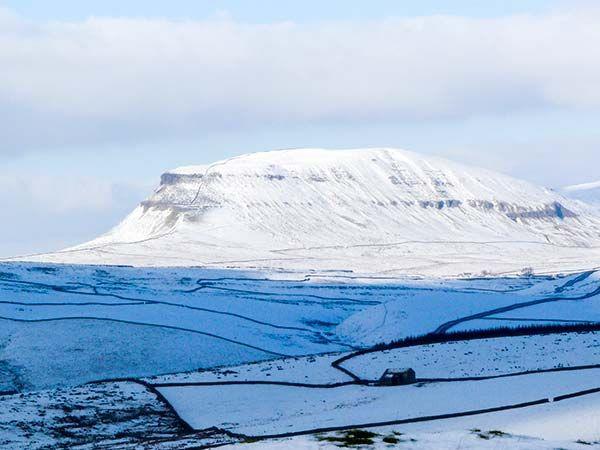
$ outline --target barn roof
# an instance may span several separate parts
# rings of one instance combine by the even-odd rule
[[[403,368],[390,368],[386,369],[384,373],[403,373],[409,371],[413,371],[415,370],[409,367],[405,367]]]

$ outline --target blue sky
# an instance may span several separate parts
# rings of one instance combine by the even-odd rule
[[[0,205],[11,212],[12,220],[0,222],[0,256],[57,249],[89,239],[110,228],[153,189],[162,171],[181,165],[201,164],[243,153],[281,148],[391,146],[437,155],[493,169],[553,187],[596,180],[600,154],[600,90],[596,87],[600,71],[599,10],[593,1],[373,1],[345,0],[289,2],[261,0],[249,1],[0,1]]]
[[[236,20],[255,23],[266,23],[289,20],[299,22],[334,20],[356,20],[375,19],[392,16],[403,17],[438,14],[447,14],[477,17],[495,17],[508,14],[535,13],[543,12],[564,2],[553,0],[444,0],[421,0],[417,1],[399,0],[331,0],[325,1],[311,0],[297,1],[263,0],[212,1],[208,0],[126,0],[83,1],[71,0],[3,0],[1,4],[27,17],[38,20],[80,20],[91,16],[164,17],[179,19],[205,19],[222,12],[227,12]]]

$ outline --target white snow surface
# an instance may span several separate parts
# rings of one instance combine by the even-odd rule
[[[523,372],[573,366],[591,365],[600,364],[599,333],[590,333],[572,334],[564,333],[548,335],[485,339],[426,345],[416,347],[402,348],[377,353],[361,355],[346,362],[343,366],[365,379],[377,380],[388,367],[412,367],[419,378],[452,378],[494,376],[518,372]]]
[[[600,266],[600,216],[596,209],[583,203],[567,199],[554,191],[500,174],[402,150],[381,148],[346,150],[302,149],[247,154],[203,166],[182,167],[165,173],[157,190],[110,232],[90,242],[60,252],[16,258],[54,262],[178,266],[232,267],[300,270],[353,270],[357,272],[438,276],[489,273],[514,273],[531,266],[538,272],[565,272]]]
[[[468,381],[389,387],[373,386],[345,386],[333,389],[327,389],[265,385],[247,386],[243,385],[211,386],[159,387],[160,391],[175,408],[180,416],[196,429],[203,429],[214,426],[253,436],[269,435],[308,430],[317,428],[368,424],[492,408],[556,397],[563,394],[597,388],[600,369],[591,369],[586,371],[572,372],[543,373],[479,381]],[[597,439],[600,433],[597,427],[579,430],[579,439]],[[599,402],[597,394],[590,408],[595,414],[587,419],[598,425]],[[571,437],[573,430],[566,430],[562,435],[556,431],[555,438],[564,439]]]
[[[72,438],[54,432],[79,411],[47,413],[72,393],[76,402],[90,400],[87,416],[137,408],[140,400],[158,411],[166,406],[139,386],[105,393],[114,400],[109,405],[91,384],[66,392],[63,388],[41,394],[24,392],[46,387],[67,386],[108,377],[148,377],[184,419],[197,428],[217,426],[251,435],[305,431],[324,426],[349,426],[506,405],[598,388],[599,369],[587,368],[478,381],[434,382],[396,387],[353,385],[329,388],[305,386],[351,381],[349,375],[332,367],[331,362],[357,346],[433,331],[441,325],[462,319],[450,330],[512,324],[598,321],[599,273],[591,271],[571,275],[452,279],[356,275],[350,272],[247,271],[198,268],[168,268],[96,266],[7,262],[0,265],[0,400],[11,409],[0,418],[0,442],[24,442],[33,429],[38,445],[60,448]],[[377,379],[387,367],[411,366],[420,378],[447,378],[513,374],[534,370],[598,364],[598,332],[487,339],[422,346],[363,355],[342,364],[363,377]],[[598,445],[600,406],[597,394],[517,410],[399,426],[409,448],[580,448],[579,439]],[[91,435],[106,436],[104,424],[91,421],[77,429],[78,439]],[[143,436],[147,427],[159,434],[165,431],[161,422],[136,418],[133,422]],[[245,381],[302,383],[302,386],[253,384],[217,385],[213,382]],[[121,422],[119,413],[109,421],[116,434],[129,432],[129,419]],[[185,434],[164,449],[191,448],[179,440],[194,437]],[[313,446],[330,445],[308,437],[297,442]],[[266,442],[265,446],[295,444],[293,440]],[[4,396],[1,391],[21,391],[26,393]],[[511,435],[489,434],[489,430],[500,430]],[[208,381],[214,385],[196,385]]]
[[[600,181],[595,181],[597,182],[591,182],[568,186],[563,189],[567,192],[572,192],[585,191],[593,189],[597,189],[600,188]]]
[[[597,182],[592,182],[568,186],[562,189],[565,196],[595,205],[600,205],[600,181],[595,181]]]
[[[213,425],[255,436],[290,432],[330,426],[368,423],[481,409],[555,397],[581,390],[598,388],[598,369],[589,368],[574,371],[538,373],[478,381],[442,382],[393,387],[347,386],[329,389],[288,386],[242,385],[167,386],[158,388],[186,420],[199,429]],[[375,379],[388,367],[409,365],[416,369],[418,377],[431,378],[486,376],[566,367],[585,366],[598,363],[597,333],[568,334],[558,333],[549,335],[509,337],[420,346],[361,355],[342,364],[360,376]],[[402,433],[401,442],[417,448],[485,448],[550,448],[580,448],[575,441],[600,442],[600,394],[595,394],[520,409],[372,429],[382,437],[394,430]],[[231,368],[152,378],[151,383],[184,383],[251,380],[299,382],[338,382],[350,380],[343,374],[332,371],[329,365],[336,356],[324,355],[271,361]],[[265,448],[329,448],[325,441],[312,437],[262,442]],[[489,430],[497,430],[508,434],[490,435]],[[458,444],[466,440],[471,442],[467,447]],[[382,442],[371,448],[384,448]],[[484,441],[494,440],[494,447]]]
[[[591,447],[588,445],[565,441],[554,441],[538,439],[525,436],[505,434],[500,436],[496,436],[488,431],[477,432],[471,431],[452,431],[431,433],[425,432],[396,434],[401,432],[391,429],[375,430],[376,435],[373,439],[373,444],[363,445],[357,448],[373,450],[400,448],[408,450],[495,450],[511,448],[522,450],[536,450],[577,449],[582,450]],[[341,442],[343,442],[344,433],[331,433],[326,435],[310,436],[302,436],[293,438],[272,440],[246,444],[242,447],[247,450],[340,450],[340,441],[328,443],[327,439],[342,437]],[[390,437],[398,440],[397,447],[383,440]],[[229,445],[222,447],[224,450],[239,449],[239,445]]]
[[[474,314],[517,305],[517,309],[459,323],[451,329],[491,328],[497,326],[519,326],[526,320],[536,324],[563,322],[600,321],[597,292],[600,287],[600,275],[596,272],[565,276],[457,280],[427,279],[355,278],[353,274],[313,273],[308,275],[191,268],[150,268],[79,266],[25,263],[1,263],[0,268],[0,391],[25,390],[71,385],[109,377],[146,376],[254,362],[288,356],[293,357],[277,363],[283,370],[271,371],[271,379],[288,379],[298,356],[343,351],[434,331],[439,325]],[[302,380],[313,383],[335,381],[329,367],[323,367],[318,373]],[[271,362],[251,366],[253,370],[244,370],[231,379],[251,379]],[[547,303],[528,305],[529,301],[545,299]]]

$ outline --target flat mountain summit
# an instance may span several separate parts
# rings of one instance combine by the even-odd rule
[[[600,218],[595,210],[580,202],[570,200],[551,190],[501,174],[403,150],[382,148],[343,150],[304,149],[265,152],[243,155],[206,165],[181,167],[163,174],[158,188],[115,228],[90,242],[59,252],[28,257],[35,260],[71,263],[222,267],[277,270],[350,271],[391,275],[470,276],[485,274],[507,274],[533,270],[540,273],[572,270],[600,266]]]

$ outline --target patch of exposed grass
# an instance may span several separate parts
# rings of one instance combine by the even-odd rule
[[[487,432],[489,433],[488,434],[499,437],[501,436],[505,436],[508,434],[499,430],[491,430]]]
[[[470,430],[471,432],[481,439],[487,440],[498,437],[504,437],[508,436],[508,434],[504,432],[499,430],[495,430],[483,431],[479,429],[475,428]]]
[[[396,444],[400,442],[400,439],[392,435],[391,436],[387,436],[383,437],[382,441],[385,443],[392,444]]]
[[[364,445],[371,445],[375,443],[374,439],[378,436],[376,433],[364,430],[355,429],[353,430],[344,431],[335,435],[317,436],[318,440],[332,443],[339,447],[354,447]]]

